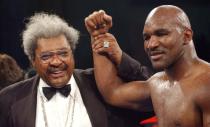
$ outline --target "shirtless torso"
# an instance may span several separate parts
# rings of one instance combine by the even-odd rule
[[[188,17],[182,9],[172,5],[163,5],[153,9],[149,14],[146,19],[143,31],[144,48],[152,64],[153,68],[163,71],[156,74],[146,81],[139,81],[125,82],[118,77],[116,67],[107,57],[100,54],[101,53],[105,53],[110,54],[109,50],[112,44],[117,42],[114,36],[106,31],[112,24],[108,15],[104,16],[106,12],[95,12],[86,18],[86,27],[91,35],[93,52],[95,77],[98,88],[107,103],[123,108],[127,108],[142,111],[149,111],[154,110],[158,120],[158,127],[210,127],[210,64],[198,58],[197,56],[193,40],[193,32]],[[110,47],[104,47],[104,42],[110,42]],[[103,33],[96,37],[94,33]],[[102,27],[100,25],[109,22],[108,24]]]
[[[158,123],[160,127],[203,127],[202,122],[208,124],[208,120],[205,120],[205,115],[209,117],[210,113],[202,111],[205,106],[205,111],[210,110],[210,77],[210,66],[202,62],[192,69],[191,69],[191,73],[183,77],[178,80],[169,80],[165,72],[158,73],[151,78],[150,83],[150,91],[154,109],[158,118]]]

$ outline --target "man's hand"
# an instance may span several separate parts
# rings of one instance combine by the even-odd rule
[[[87,17],[85,19],[85,25],[91,37],[92,47],[93,51],[100,54],[107,54],[110,59],[116,64],[119,65],[121,61],[122,55],[122,51],[119,46],[114,36],[108,33],[109,30],[112,26],[112,17],[106,14],[105,11],[101,10],[100,11],[96,11],[91,14]],[[108,42],[109,43],[108,45],[104,45],[104,42]],[[107,46],[109,47],[106,47]]]
[[[98,35],[107,33],[108,31],[112,26],[112,17],[106,14],[105,11],[101,10],[100,11],[96,11],[89,15],[89,16],[85,18],[85,25],[91,37],[93,37],[98,36]]]
[[[117,42],[117,41],[113,35],[109,33],[104,33],[106,34],[101,34],[95,37],[94,37],[93,41],[92,46],[93,51],[100,54],[103,53],[103,54],[106,53],[111,60],[117,65],[119,65],[121,61],[122,55],[122,51]],[[106,45],[106,43],[104,46],[104,42],[110,44]]]

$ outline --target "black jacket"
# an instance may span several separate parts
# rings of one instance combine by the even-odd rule
[[[102,97],[97,89],[92,69],[85,70],[81,70],[75,69],[73,74],[78,85],[84,104],[85,105],[91,122],[93,127],[137,127],[138,125],[139,117],[137,117],[137,114],[140,115],[140,113],[135,113],[131,111],[127,110],[119,109],[108,105],[103,101]],[[0,127],[35,127],[36,112],[37,94],[37,88],[39,79],[39,75],[32,78],[12,85],[11,85],[0,92]]]

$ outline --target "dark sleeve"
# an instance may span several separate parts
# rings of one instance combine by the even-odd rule
[[[10,99],[7,98],[10,97],[6,95],[2,89],[0,92],[0,127],[11,127],[10,123],[10,119],[11,120],[9,116],[11,115],[9,115],[10,113],[10,109],[9,111],[10,107],[10,104],[7,103],[10,103]]]
[[[118,65],[118,74],[123,80],[128,81],[143,80],[147,80],[151,75],[152,77],[153,73],[152,69],[148,68],[148,67],[143,65],[123,52],[122,55],[122,59],[120,65]]]

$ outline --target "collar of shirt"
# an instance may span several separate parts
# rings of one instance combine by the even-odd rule
[[[69,96],[67,97],[63,97],[60,93],[56,93],[52,98],[52,99],[48,101],[46,97],[44,95],[42,89],[42,87],[51,87],[45,83],[40,77],[40,79],[38,87],[37,100],[36,127],[46,127],[45,124],[46,120],[45,122],[43,114],[43,109],[41,105],[41,98],[43,98],[44,102],[44,106],[46,111],[47,117],[48,127],[65,127],[65,123],[66,119],[68,119],[67,124],[66,126],[79,127],[92,127],[87,111],[82,99],[79,88],[78,87],[74,77],[72,75],[70,80],[69,80],[68,84],[71,84],[71,91]],[[70,108],[67,108],[69,104]],[[75,105],[75,106],[72,105],[76,104]]]
[[[73,74],[67,84],[68,84],[72,85],[69,87],[71,87],[71,91],[70,94],[71,98],[75,98],[75,93],[78,88],[74,77]],[[39,92],[42,97],[43,97],[45,103],[46,102],[48,101],[46,97],[45,98],[44,94],[42,90],[42,87],[52,87],[50,86],[41,78],[40,79],[38,87]],[[59,94],[58,96],[62,97],[64,96],[61,96],[60,93],[57,93],[56,94],[57,97],[57,94]],[[56,97],[54,96],[53,97],[52,99]],[[69,98],[68,96],[67,98]]]

